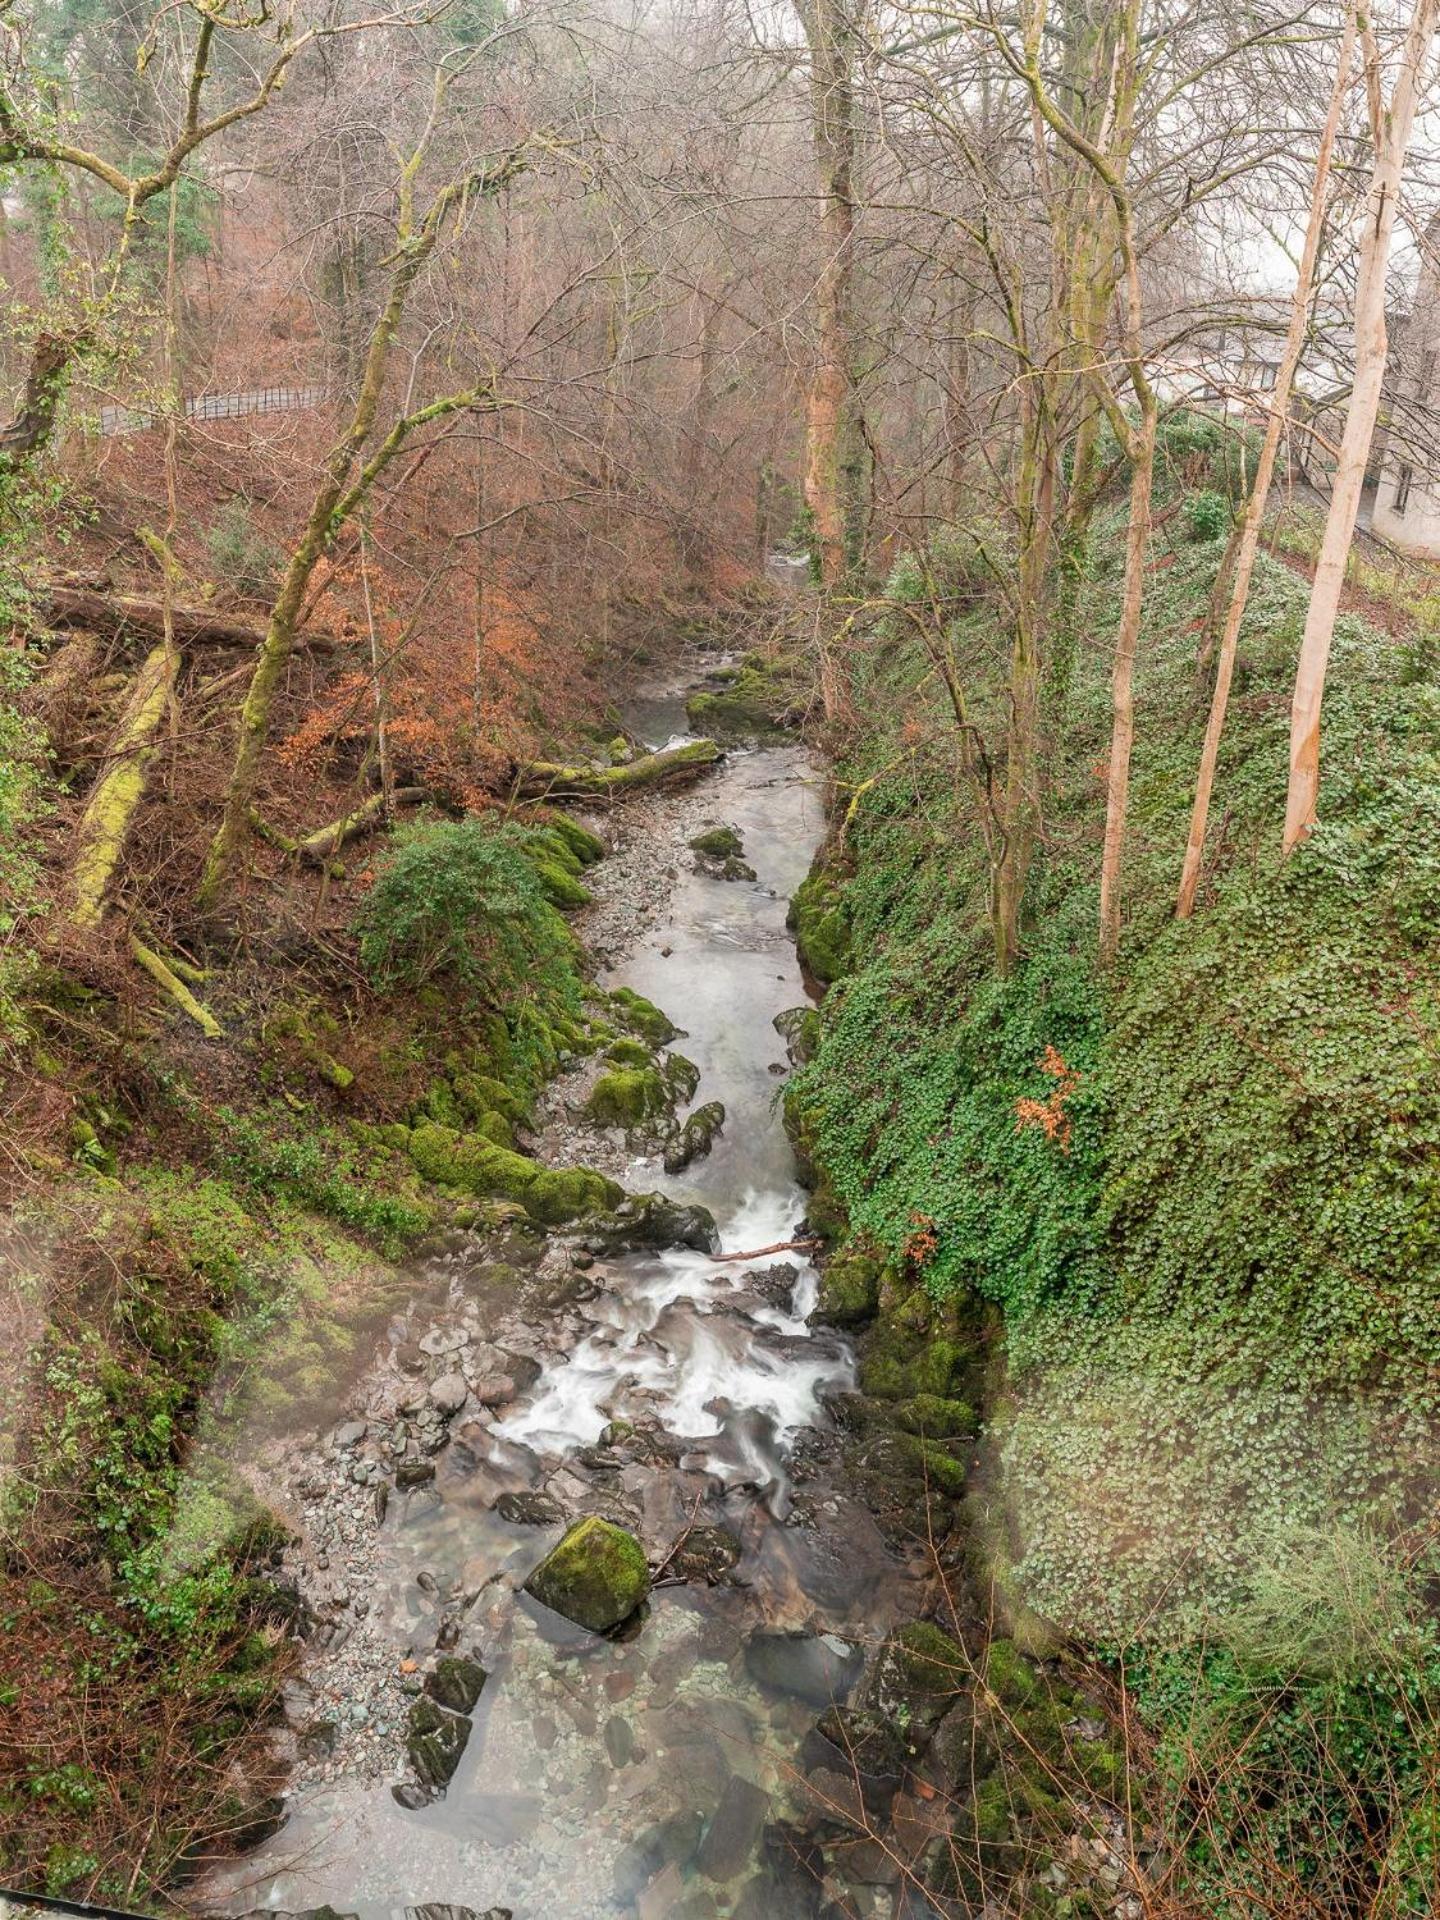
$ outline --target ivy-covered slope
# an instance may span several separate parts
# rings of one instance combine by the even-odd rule
[[[1440,1325],[1440,672],[1432,642],[1341,617],[1327,693],[1321,825],[1302,853],[1279,862],[1290,690],[1308,583],[1278,559],[1262,556],[1251,597],[1214,805],[1211,864],[1193,921],[1171,917],[1208,693],[1196,670],[1198,634],[1222,549],[1201,513],[1178,511],[1156,555],[1140,653],[1124,946],[1112,980],[1095,967],[1097,887],[1109,721],[1108,643],[1119,609],[1121,525],[1100,526],[1069,685],[1049,692],[1043,836],[1027,904],[1023,963],[1003,982],[991,973],[984,848],[943,689],[898,620],[856,658],[853,711],[864,718],[838,773],[857,801],[826,865],[827,910],[848,928],[819,1043],[790,1100],[853,1234],[920,1272],[938,1299],[973,1290],[1003,1310],[1007,1385],[990,1413],[996,1496],[983,1522],[996,1569],[1010,1593],[1092,1648],[1128,1648],[1155,1700],[1194,1706],[1196,1649],[1231,1676],[1210,1699],[1253,1709],[1255,1673],[1273,1690],[1304,1672],[1321,1690],[1304,1710],[1354,1747],[1329,1800],[1309,1768],[1302,1822],[1331,1819],[1358,1847],[1391,1830],[1431,1747],[1430,1687],[1440,1676],[1427,1601]],[[957,620],[951,639],[982,716],[997,710],[1004,641],[983,607]],[[1305,1858],[1323,1880],[1350,1843],[1316,1838]],[[890,585],[897,599],[932,591],[907,562]]]

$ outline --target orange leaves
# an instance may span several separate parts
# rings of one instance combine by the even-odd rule
[[[938,1248],[938,1237],[934,1217],[918,1211],[911,1211],[910,1226],[903,1247],[904,1258],[910,1265],[918,1270],[928,1265]]]
[[[1056,1083],[1045,1100],[1022,1096],[1015,1103],[1017,1134],[1035,1126],[1064,1153],[1068,1153],[1072,1136],[1072,1124],[1066,1105],[1078,1088],[1081,1078],[1052,1044],[1048,1043],[1037,1066]]]

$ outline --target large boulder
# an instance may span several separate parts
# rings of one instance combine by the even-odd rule
[[[696,1159],[708,1155],[724,1125],[726,1114],[725,1106],[717,1101],[707,1103],[696,1110],[669,1137],[664,1148],[664,1166],[667,1173],[674,1174],[684,1170]]]
[[[525,1583],[526,1590],[541,1604],[597,1634],[606,1632],[631,1616],[647,1596],[650,1580],[648,1564],[641,1544],[622,1527],[593,1514],[573,1524]]]
[[[720,1251],[720,1236],[712,1213],[699,1205],[683,1206],[661,1194],[644,1194],[627,1200],[595,1224],[592,1237],[587,1243],[595,1253],[609,1254],[683,1247],[710,1254]]]
[[[798,1698],[814,1706],[827,1707],[845,1699],[857,1681],[864,1666],[864,1652],[834,1635],[761,1628],[751,1635],[745,1649],[745,1664],[750,1674],[766,1688]]]

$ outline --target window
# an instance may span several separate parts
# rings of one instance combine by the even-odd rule
[[[1397,516],[1403,516],[1407,509],[1413,478],[1413,466],[1407,462],[1401,462],[1392,500],[1392,508]]]

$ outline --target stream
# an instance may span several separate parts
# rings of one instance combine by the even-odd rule
[[[809,1915],[890,1915],[894,1889],[854,1882],[819,1849],[799,1753],[828,1703],[854,1685],[866,1655],[905,1612],[919,1574],[888,1551],[866,1509],[847,1493],[821,1396],[853,1382],[854,1354],[841,1334],[807,1324],[817,1276],[799,1253],[728,1263],[685,1249],[608,1258],[571,1242],[516,1253],[525,1277],[518,1291],[462,1244],[418,1264],[411,1302],[390,1324],[332,1432],[262,1456],[264,1471],[297,1488],[305,1519],[305,1589],[321,1621],[287,1706],[299,1740],[285,1826],[209,1882],[206,1899],[219,1911],[335,1909],[368,1920],[427,1903],[528,1920],[799,1920]],[[684,1030],[675,1046],[701,1069],[693,1104],[722,1100],[727,1122],[708,1157],[669,1177],[658,1158],[628,1158],[625,1184],[710,1208],[728,1252],[791,1240],[806,1204],[777,1107],[784,1051],[772,1020],[806,996],[784,915],[823,830],[817,769],[802,746],[735,752],[697,789],[636,802],[613,819],[621,839],[660,836],[657,909],[611,956],[604,984],[636,988]],[[520,1587],[569,1522],[587,1511],[609,1515],[637,1532],[658,1575],[647,1609],[612,1638],[594,1638],[535,1604]],[[436,1646],[472,1655],[488,1674],[460,1766],[440,1798],[395,1789],[410,1695]],[[438,1367],[472,1388],[423,1485],[377,1491],[387,1431],[416,1406]],[[738,828],[756,881],[723,881],[695,868],[684,839],[716,820]],[[664,690],[633,704],[629,724],[651,746],[684,732],[684,694]],[[550,1120],[561,1126],[564,1088],[550,1096]],[[485,1379],[498,1372],[510,1389],[486,1396]]]

